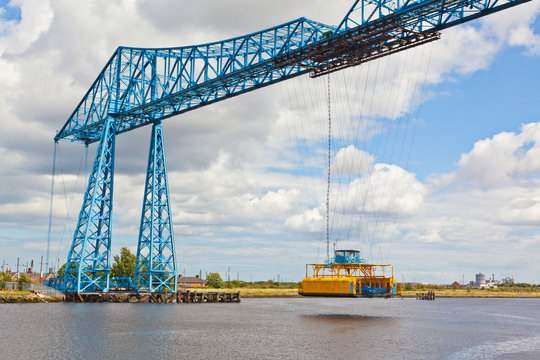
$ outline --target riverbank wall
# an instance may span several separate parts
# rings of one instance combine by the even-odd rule
[[[0,291],[0,303],[47,303],[60,302],[64,300],[64,296],[50,296],[32,291],[5,290]]]
[[[435,298],[540,298],[540,292],[515,292],[495,291],[455,289],[457,290],[433,290]],[[0,303],[50,303],[64,301],[65,296],[50,296],[32,291],[4,290],[0,292]],[[221,294],[231,293],[238,294],[242,298],[299,298],[303,296],[298,295],[297,289],[281,289],[277,288],[263,289],[255,289],[238,288],[234,289],[218,289]],[[402,298],[417,298],[417,291],[403,291]],[[217,289],[196,289],[191,293],[215,293]]]

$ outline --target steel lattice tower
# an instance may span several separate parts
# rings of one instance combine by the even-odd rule
[[[111,226],[114,168],[115,133],[115,120],[109,116],[103,129],[103,133],[85,195],[73,241],[66,264],[65,275],[66,290],[79,292],[92,291],[108,291],[110,276],[110,260]]]
[[[162,126],[159,121],[153,124],[149,154],[143,205],[139,235],[135,273],[135,287],[140,291],[158,292],[177,291],[176,272],[176,261],[168,185]]]

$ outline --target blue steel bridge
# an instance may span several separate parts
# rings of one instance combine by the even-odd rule
[[[55,144],[61,140],[87,144],[99,142],[66,264],[64,279],[56,280],[56,286],[67,292],[106,292],[119,280],[110,278],[111,258],[111,224],[113,208],[113,186],[116,136],[146,125],[152,125],[146,180],[138,241],[135,277],[127,280],[136,292],[175,292],[177,270],[167,177],[162,120],[275,83],[308,73],[313,78],[354,66],[439,39],[444,29],[530,1],[526,0],[356,0],[338,26],[332,26],[302,18],[261,31],[223,41],[199,45],[167,48],[144,48],[118,47],[55,137]],[[47,250],[48,269],[50,235]]]

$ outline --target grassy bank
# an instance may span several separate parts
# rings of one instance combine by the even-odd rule
[[[36,293],[32,291],[5,290],[4,290],[0,290],[0,303],[41,303],[58,302],[63,300],[58,297],[53,297],[41,294]]]
[[[268,297],[293,297],[298,296],[298,289],[276,288],[256,288],[258,289],[246,288],[217,289],[209,288],[204,288],[200,289],[199,288],[195,289],[190,289],[190,291],[205,292],[217,292],[215,291],[224,292],[240,292],[241,297],[245,298]]]
[[[477,289],[429,289],[434,292],[436,298],[450,297],[462,298],[540,298],[540,291],[513,291],[494,289],[481,290]],[[205,292],[240,292],[242,298],[284,297],[290,298],[293,297],[299,297],[297,289],[277,288],[263,288],[259,289],[241,288],[223,289],[200,288],[196,289],[189,289],[190,291]],[[57,297],[52,297],[27,291],[8,290],[0,291],[0,303],[45,303],[62,301],[62,299]],[[429,290],[417,290],[403,291],[402,297],[415,298],[417,293],[422,293]]]

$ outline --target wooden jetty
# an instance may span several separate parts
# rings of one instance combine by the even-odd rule
[[[242,301],[241,300],[240,292],[233,293],[229,292],[201,292],[186,290],[182,290],[178,292],[178,297],[177,302],[188,303],[201,303],[224,302],[234,302],[238,303]]]
[[[181,290],[176,293],[153,293],[122,291],[98,292],[76,293],[78,292],[69,292],[65,293],[65,301],[79,303],[103,303],[107,302],[118,303],[196,303],[213,303],[217,302],[224,303],[238,303],[241,301],[240,292],[230,293],[232,292],[201,292],[186,290]]]
[[[416,293],[416,299],[419,300],[435,300],[435,295],[433,291],[427,291],[429,292],[421,293]]]

